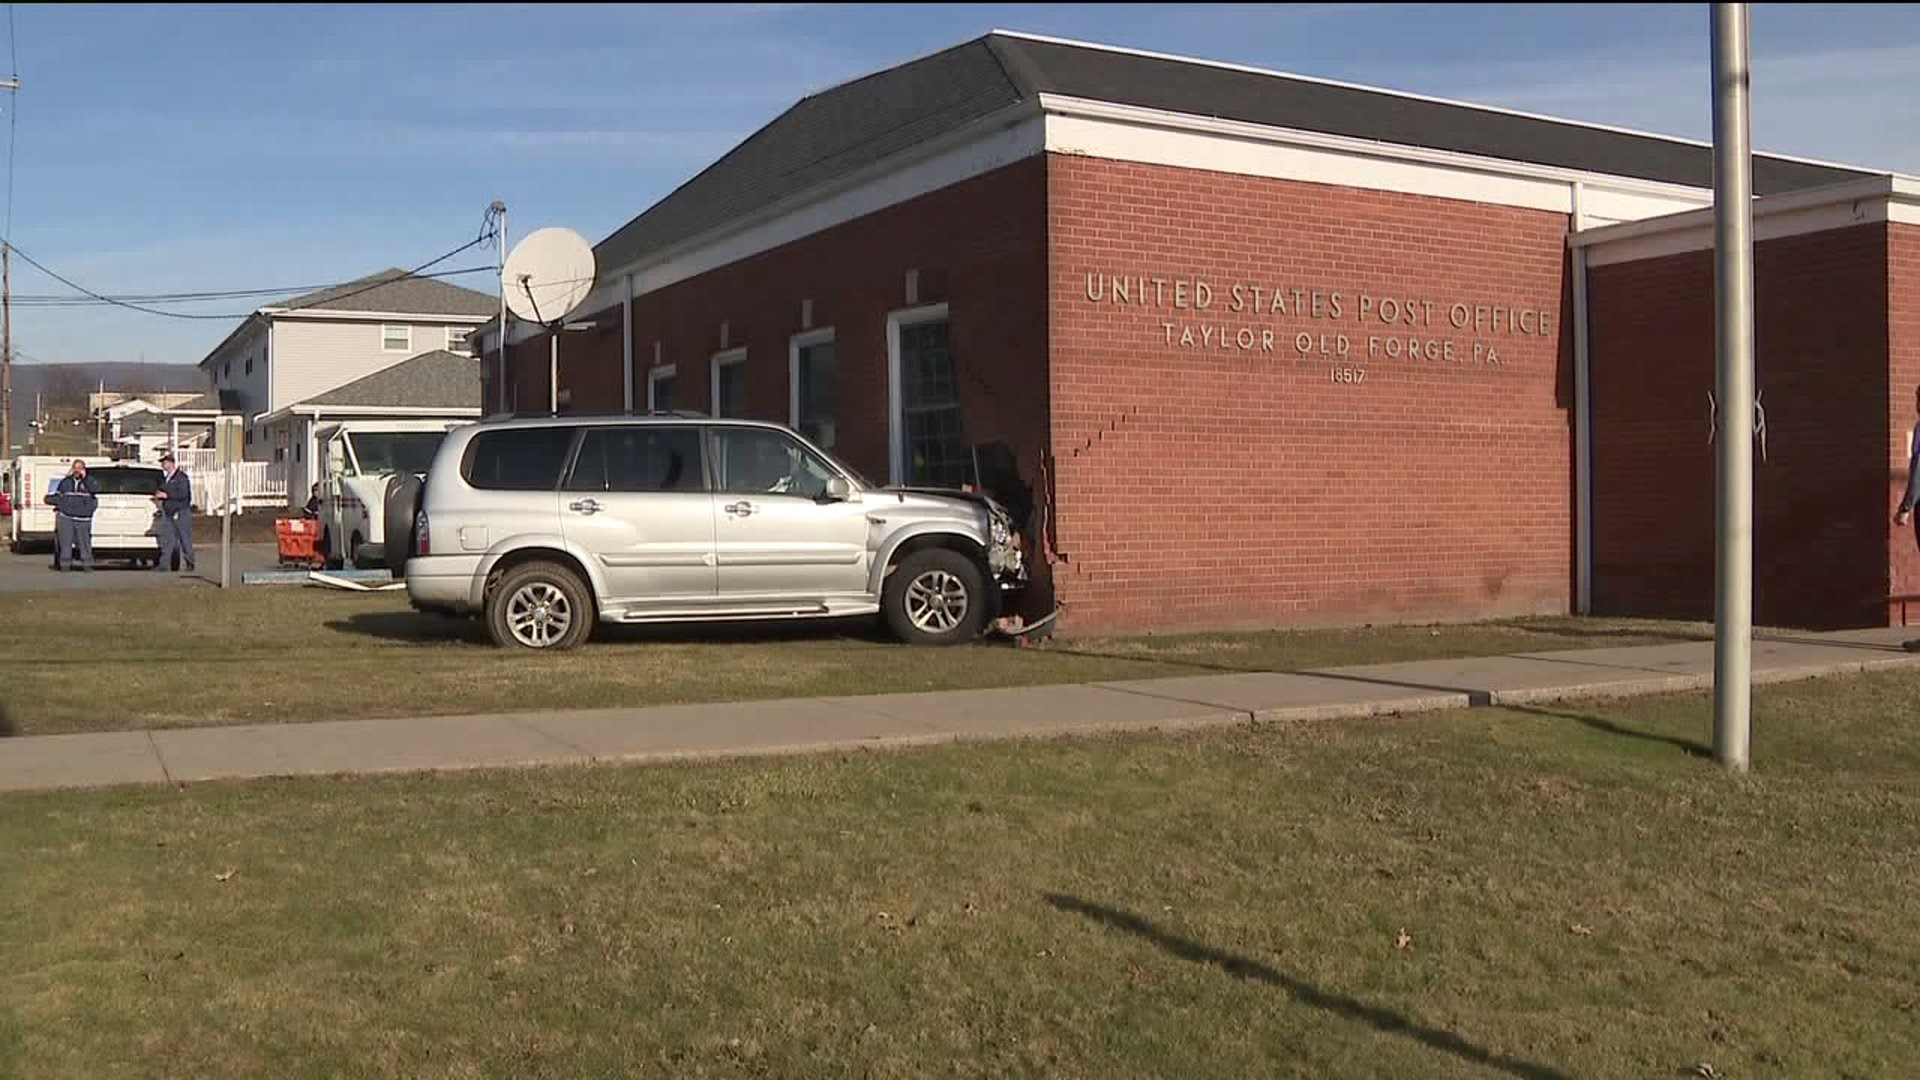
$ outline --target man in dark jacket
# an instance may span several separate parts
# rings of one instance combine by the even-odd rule
[[[97,508],[98,484],[87,475],[85,463],[76,458],[71,464],[70,472],[57,483],[52,499],[56,513],[56,535],[55,568],[60,571],[71,571],[74,567],[74,548],[78,548],[80,567],[84,572],[92,572],[94,564],[91,533],[92,521]]]
[[[169,451],[160,458],[165,480],[153,496],[158,503],[160,517],[158,535],[160,554],[156,569],[163,572],[170,569],[174,555],[178,555],[183,569],[192,572],[195,568],[194,551],[192,543],[192,490],[189,476],[179,470],[173,454]]]

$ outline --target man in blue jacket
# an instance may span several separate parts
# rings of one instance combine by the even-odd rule
[[[192,490],[189,476],[179,470],[172,452],[162,455],[160,463],[164,474],[162,486],[153,496],[158,503],[160,518],[158,532],[160,552],[156,569],[163,572],[171,567],[173,557],[178,554],[183,569],[192,572],[195,568],[194,551],[192,543]]]
[[[97,508],[98,483],[87,475],[85,463],[76,458],[71,464],[69,473],[57,482],[51,498],[56,514],[56,535],[55,568],[62,572],[74,570],[74,549],[78,547],[80,570],[91,573],[94,567],[91,532],[92,520]]]

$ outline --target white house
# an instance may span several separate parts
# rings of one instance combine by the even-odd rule
[[[248,460],[287,463],[289,494],[305,491],[305,484],[294,484],[296,467],[310,460],[313,447],[296,441],[296,424],[277,423],[270,438],[261,423],[269,414],[280,413],[360,379],[433,351],[468,354],[467,335],[499,310],[499,297],[391,269],[258,310],[251,314],[198,364],[223,405],[231,399],[246,419],[245,454]]]
[[[468,355],[436,349],[307,399],[262,415],[256,425],[266,445],[293,447],[285,465],[289,504],[304,503],[309,486],[322,478],[315,467],[318,455],[316,432],[328,425],[344,421],[389,423],[406,422],[395,426],[433,428],[480,419],[482,383],[479,361]]]

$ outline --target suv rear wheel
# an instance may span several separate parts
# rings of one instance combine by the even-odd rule
[[[984,631],[989,614],[984,574],[976,563],[962,553],[943,548],[927,548],[904,557],[889,576],[883,591],[882,611],[893,634],[909,645],[943,646],[972,641]]]
[[[587,638],[594,615],[591,601],[578,576],[564,566],[550,562],[531,562],[510,569],[486,598],[486,621],[491,638],[498,647],[550,651],[572,649]]]

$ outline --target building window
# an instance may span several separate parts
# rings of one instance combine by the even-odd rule
[[[795,336],[790,343],[790,422],[797,431],[824,449],[833,449],[837,433],[837,357],[833,329],[825,329]]]
[[[944,304],[889,315],[890,436],[891,472],[895,483],[957,488],[973,478],[961,420],[957,372],[949,344],[949,324]]]
[[[244,369],[244,373],[249,376],[253,373],[254,367],[254,360],[250,355],[245,362]]]
[[[223,380],[231,377],[231,360],[223,361],[221,374]]]
[[[462,354],[467,354],[469,347],[469,338],[473,331],[470,327],[447,327],[447,351]]]
[[[382,347],[384,351],[395,352],[411,351],[411,327],[406,325],[382,325]]]
[[[716,355],[712,361],[711,414],[717,417],[743,418],[746,414],[745,397],[745,370],[746,350],[738,349]]]
[[[649,411],[666,412],[674,409],[674,386],[677,368],[673,364],[652,369],[648,376],[648,407]]]

